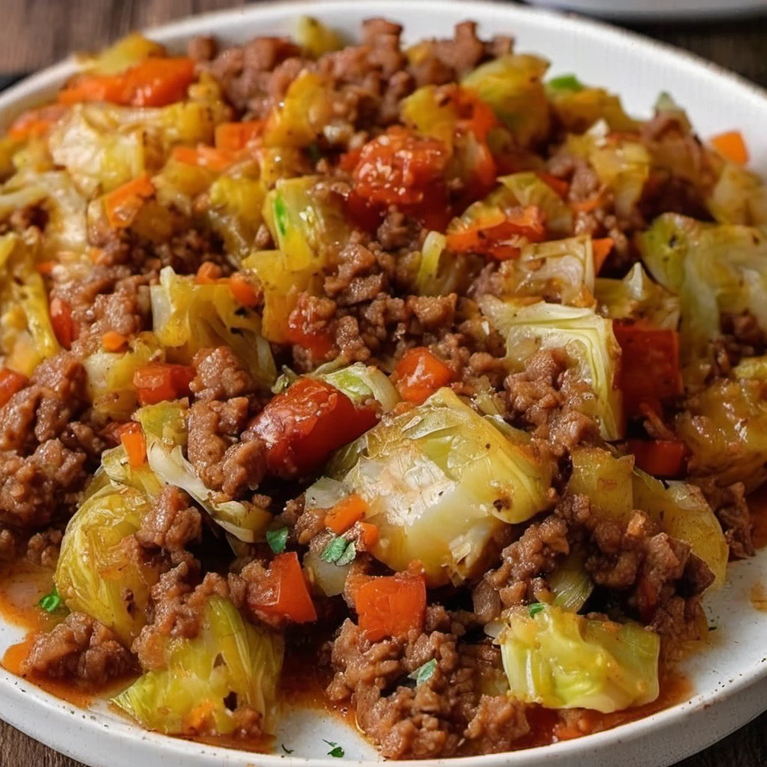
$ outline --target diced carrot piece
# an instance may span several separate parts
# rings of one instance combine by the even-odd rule
[[[571,202],[571,208],[576,212],[582,212],[586,213],[591,212],[599,206],[602,200],[602,195],[601,191],[587,199],[579,202]]]
[[[137,369],[133,378],[133,384],[137,392],[139,402],[142,406],[180,398],[190,394],[190,385],[195,376],[195,371],[192,367],[176,364],[153,362]]]
[[[359,621],[359,626],[367,639],[374,642],[389,637],[406,637],[410,631],[420,631],[423,627],[426,605],[426,589],[424,577],[407,574],[399,574],[394,576],[374,577],[360,584],[354,592],[354,599]]]
[[[10,137],[18,140],[22,140],[43,135],[67,112],[68,108],[61,104],[51,104],[45,106],[28,110],[14,120],[8,131]]]
[[[569,189],[569,183],[565,180],[543,171],[537,171],[536,175],[557,193],[563,200],[567,196]]]
[[[146,439],[140,424],[133,422],[122,425],[119,431],[120,441],[126,452],[129,464],[133,468],[137,468],[143,465],[146,461]]]
[[[188,147],[175,147],[172,152],[172,157],[176,160],[180,162],[205,168],[215,172],[223,172],[235,162],[235,158],[228,152],[223,151],[210,146],[200,144],[196,148]]]
[[[278,555],[273,559],[264,577],[248,592],[247,603],[251,610],[275,617],[283,618],[295,623],[303,623],[317,621],[317,614],[297,554],[293,552],[287,552]]]
[[[254,308],[260,303],[260,295],[256,287],[248,276],[240,272],[236,272],[231,277],[229,281],[229,285],[236,300],[243,306],[247,308]]]
[[[734,163],[740,165],[746,165],[749,159],[749,154],[747,146],[741,132],[736,130],[732,130],[713,137],[710,141],[711,145],[724,157]]]
[[[687,455],[687,449],[683,442],[675,440],[648,440],[630,439],[627,447],[634,456],[638,468],[656,477],[665,478],[673,478],[681,476],[683,472]]]
[[[115,331],[109,331],[102,336],[102,346],[105,351],[110,352],[118,352],[125,348],[128,341],[127,337]]]
[[[598,239],[592,240],[592,247],[595,273],[598,274],[604,264],[614,245],[614,240],[609,237]]]
[[[433,393],[438,389],[449,384],[453,379],[453,374],[449,367],[427,349],[423,347],[416,347],[407,351],[399,361],[395,368],[396,386],[402,398],[415,404],[421,404]]]
[[[328,528],[338,535],[342,534],[363,518],[368,507],[366,501],[359,494],[354,493],[339,501],[330,511],[325,518],[325,523]]]
[[[196,274],[195,282],[199,284],[210,284],[214,283],[221,278],[222,272],[221,267],[213,262],[205,261],[200,266]]]
[[[360,525],[361,538],[366,550],[370,550],[375,546],[379,538],[379,529],[375,524],[363,522],[359,522],[359,527]]]
[[[254,120],[255,121],[234,122],[222,123],[217,126],[215,132],[215,147],[226,152],[234,153],[242,150],[255,138],[259,136],[263,131],[264,121]]]
[[[27,377],[18,372],[8,368],[0,369],[0,407],[4,406],[10,399],[28,383]]]
[[[124,228],[130,226],[146,200],[154,194],[155,189],[147,174],[143,174],[110,192],[104,196],[104,207],[108,222],[113,229]]]

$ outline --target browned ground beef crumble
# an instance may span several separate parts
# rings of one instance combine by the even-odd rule
[[[390,205],[373,231],[355,230],[321,276],[321,290],[301,293],[291,316],[301,317],[306,330],[330,338],[333,350],[323,358],[299,343],[272,346],[277,360],[301,375],[329,359],[376,364],[388,374],[407,349],[426,346],[452,372],[454,392],[467,397],[490,393],[504,421],[531,434],[534,451],[557,462],[546,510],[524,526],[509,526],[493,540],[495,555],[483,574],[461,591],[447,587],[431,594],[423,628],[402,637],[370,641],[354,620],[353,579],[386,572],[369,554],[358,524],[347,535],[359,552],[343,594],[336,601],[317,595],[317,655],[325,659],[328,700],[353,705],[359,726],[387,758],[432,758],[513,750],[531,732],[527,706],[502,694],[489,694],[486,679],[500,670],[500,650],[481,630],[508,608],[551,599],[548,578],[574,549],[582,550],[595,591],[588,604],[595,615],[638,620],[661,634],[664,658],[678,657],[685,643],[706,633],[700,597],[715,577],[688,544],[667,535],[639,508],[623,523],[598,516],[585,495],[564,495],[574,447],[605,446],[591,410],[592,389],[569,364],[565,350],[541,350],[529,358],[522,371],[508,372],[503,338],[484,321],[476,302],[503,292],[504,266],[467,261],[464,286],[444,296],[413,295],[411,281],[428,228],[409,212]],[[116,445],[115,424],[91,407],[83,364],[109,331],[129,338],[152,327],[150,292],[164,266],[190,276],[206,261],[232,272],[220,238],[189,220],[185,229],[156,244],[129,230],[93,229],[88,243],[100,253],[93,266],[77,271],[54,266],[49,277],[50,296],[69,305],[77,335],[71,347],[42,362],[25,385],[0,410],[0,562],[23,556],[40,565],[54,567],[66,522],[75,511],[106,447]],[[334,129],[323,134],[321,159],[301,158],[306,173],[319,173],[318,197],[338,201],[348,197],[353,181],[336,160],[399,121],[401,100],[422,86],[455,83],[480,64],[512,51],[510,37],[481,41],[472,22],[457,25],[454,39],[425,41],[416,59],[405,55],[399,25],[375,18],[364,23],[360,43],[311,59],[288,39],[265,37],[222,50],[212,38],[197,38],[188,45],[198,71],[216,78],[235,116],[265,120],[303,70],[329,77]],[[262,543],[240,545],[233,556],[194,500],[182,490],[166,486],[126,546],[136,561],[155,563],[162,575],[151,591],[146,625],[128,649],[109,628],[81,612],[72,613],[50,633],[36,637],[24,671],[98,684],[131,671],[162,668],[164,639],[198,637],[205,604],[212,594],[230,598],[253,623],[282,631],[287,622],[253,606],[273,553]],[[253,424],[270,398],[230,347],[201,349],[193,358],[194,378],[190,384],[187,457],[201,481],[219,498],[267,510],[289,530],[287,546],[320,553],[330,539],[323,509],[305,508],[305,483],[284,482],[269,474],[268,446]],[[608,268],[622,274],[638,257],[634,236],[661,212],[675,211],[709,221],[703,191],[713,188],[716,172],[697,138],[670,113],[642,124],[641,138],[654,156],[685,156],[688,177],[656,169],[631,216],[621,218],[593,168],[561,143],[562,127],[555,124],[539,148],[547,174],[567,182],[567,203],[582,203],[602,193],[598,207],[576,213],[573,233],[614,240]],[[752,524],[743,483],[722,486],[711,477],[695,478],[721,522],[733,559],[753,555]],[[716,372],[724,374],[744,356],[764,353],[766,343],[754,316],[747,314],[726,318]],[[242,704],[236,707],[237,734],[247,737],[261,732],[260,715]],[[41,212],[31,207],[8,224],[19,231],[38,229]],[[417,687],[407,677],[430,659],[437,659],[433,676]],[[259,250],[275,248],[270,231],[262,225],[253,239]],[[649,417],[646,433],[663,439],[669,422]],[[263,307],[262,287],[256,286],[255,305]]]

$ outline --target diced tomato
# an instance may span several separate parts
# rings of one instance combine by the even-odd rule
[[[317,621],[317,615],[297,554],[293,552],[287,552],[278,555],[273,559],[263,579],[248,591],[247,602],[251,610],[275,617],[284,618],[295,623],[303,623]]]
[[[660,415],[663,411],[663,404],[672,401],[683,393],[683,386],[679,358],[679,335],[675,330],[654,328],[644,323],[625,324],[614,322],[613,328],[622,352],[619,383],[624,399],[624,409],[628,418],[642,416],[642,404],[648,406]]]
[[[215,132],[215,147],[225,152],[234,153],[242,150],[252,141],[262,133],[264,125],[263,121],[255,120],[254,121],[234,122],[222,123],[217,126]]]
[[[10,399],[28,383],[28,379],[22,374],[8,368],[2,368],[0,371],[0,407],[4,406]]]
[[[330,511],[325,518],[325,523],[328,528],[338,535],[343,534],[357,522],[363,519],[368,507],[366,501],[359,494],[354,493],[339,501]]]
[[[542,242],[546,234],[543,215],[537,206],[529,206],[517,213],[505,213],[499,210],[488,214],[464,228],[458,228],[447,234],[447,246],[449,250],[459,253],[470,252],[490,256],[499,260],[515,259],[519,254],[521,245],[527,242]]]
[[[67,112],[68,108],[61,104],[52,104],[26,111],[13,121],[8,131],[9,136],[15,139],[22,140],[43,135]]]
[[[493,109],[474,92],[463,88],[458,88],[457,98],[459,114],[458,128],[470,130],[478,140],[483,143],[487,140],[488,134],[492,129],[498,127],[499,123]]]
[[[419,631],[423,628],[426,605],[426,587],[423,575],[399,574],[392,576],[373,577],[363,582],[354,590],[354,599],[360,627],[367,639],[374,642],[389,637],[406,637],[412,630]]]
[[[133,378],[133,384],[137,392],[139,403],[143,406],[181,398],[190,395],[190,385],[195,376],[195,369],[185,365],[154,362],[137,369]]]
[[[72,104],[89,101],[104,101],[124,105],[143,107],[155,107],[164,106],[183,99],[186,95],[187,89],[194,79],[195,62],[188,58],[161,58],[153,57],[145,60],[121,74],[115,75],[83,75],[74,79],[59,94],[59,103]]]
[[[147,174],[143,174],[110,192],[104,196],[104,207],[108,222],[113,229],[128,227],[133,221],[146,200],[154,194],[155,189]]]
[[[49,308],[51,323],[54,333],[61,346],[68,350],[71,349],[72,344],[79,337],[79,328],[73,319],[71,305],[64,300],[55,296],[50,302]]]
[[[119,430],[120,441],[126,452],[129,464],[133,468],[137,468],[143,465],[146,461],[146,439],[143,430],[139,424],[135,422],[130,422],[121,426]]]
[[[441,179],[446,168],[449,157],[447,149],[441,141],[433,138],[418,136],[397,125],[362,147],[358,163],[353,172],[356,192],[364,199],[386,205],[416,205],[423,202],[426,192],[435,180]]]
[[[407,351],[398,362],[395,369],[396,386],[403,399],[414,404],[421,404],[435,391],[453,381],[453,374],[449,367],[427,349],[423,347],[417,347]]]
[[[635,456],[636,467],[656,477],[665,478],[671,478],[680,477],[683,473],[687,455],[687,449],[683,442],[675,440],[648,440],[630,439],[628,443],[628,449]]]
[[[374,425],[378,419],[377,413],[367,408],[357,408],[347,396],[330,384],[316,378],[302,377],[283,392],[272,398],[253,422],[252,429],[267,445],[267,467],[272,474],[286,478],[307,475],[320,468],[334,450],[355,439]]]

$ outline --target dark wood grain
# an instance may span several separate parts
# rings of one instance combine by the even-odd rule
[[[72,51],[97,48],[132,30],[154,26],[169,20],[197,13],[243,5],[245,0],[0,0],[0,74],[29,71],[52,64]],[[703,24],[651,24],[634,27],[637,31],[691,51],[730,69],[767,88],[767,19],[749,19]],[[767,763],[767,713],[750,724],[706,751],[681,763],[676,767],[764,767]],[[54,752],[7,725],[0,723],[0,767],[78,767],[78,763]],[[108,767],[109,759],[105,756],[104,767]]]

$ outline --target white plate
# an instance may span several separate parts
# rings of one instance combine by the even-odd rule
[[[621,94],[630,112],[648,115],[660,89],[669,91],[687,110],[703,136],[737,127],[745,133],[756,169],[767,172],[767,94],[697,59],[627,33],[590,22],[508,5],[419,0],[382,0],[373,6],[340,2],[263,5],[191,19],[156,30],[152,36],[178,50],[195,34],[214,34],[225,42],[239,42],[259,34],[291,34],[297,16],[310,13],[353,37],[363,19],[375,13],[405,23],[408,41],[427,36],[450,36],[453,24],[470,17],[480,22],[482,34],[511,33],[518,39],[518,50],[541,53],[552,59],[552,74],[576,72],[583,81],[601,84]],[[748,598],[752,583],[767,582],[767,550],[755,558],[732,566],[726,588],[707,603],[708,616],[718,627],[709,646],[685,667],[696,692],[689,701],[629,725],[580,739],[516,753],[451,760],[444,764],[468,767],[608,767],[663,767],[704,748],[750,720],[767,707],[767,614],[754,611]],[[28,734],[92,767],[253,767],[322,767],[373,763],[376,754],[350,727],[308,711],[285,716],[277,741],[295,750],[293,757],[255,755],[181,741],[146,732],[109,712],[104,705],[86,712],[58,700],[0,669],[0,716]],[[0,122],[5,122],[55,89],[75,69],[69,61],[25,81],[0,97]],[[0,657],[7,646],[21,639],[20,629],[0,622]],[[343,761],[326,757],[328,749],[322,739],[339,742],[347,753]]]
[[[526,0],[532,4],[576,11],[605,18],[626,20],[649,21],[655,19],[681,19],[693,20],[723,17],[741,18],[767,12],[767,0]]]

